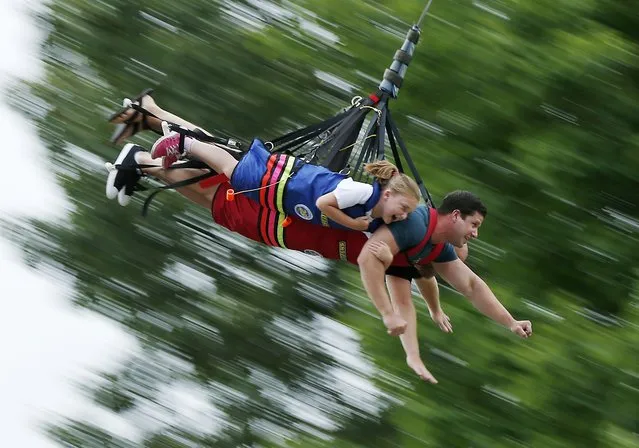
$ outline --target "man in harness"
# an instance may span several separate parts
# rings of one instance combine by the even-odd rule
[[[407,321],[393,310],[382,278],[386,267],[373,250],[376,244],[382,243],[388,246],[393,256],[402,252],[410,263],[418,263],[426,260],[433,261],[434,270],[454,288],[472,302],[475,307],[490,318],[503,325],[522,338],[528,338],[532,333],[532,323],[527,320],[518,321],[506,310],[483,280],[468,268],[455,254],[453,246],[460,248],[472,239],[477,238],[479,229],[487,213],[486,206],[471,192],[457,191],[447,195],[437,209],[420,206],[403,221],[382,226],[374,232],[365,244],[357,260],[360,270],[363,284],[369,296],[381,315],[389,334],[396,335],[404,333],[407,328]]]

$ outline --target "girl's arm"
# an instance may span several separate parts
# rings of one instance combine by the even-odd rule
[[[356,218],[352,218],[339,209],[336,196],[332,192],[323,195],[316,200],[316,205],[320,211],[330,219],[339,224],[354,230],[363,231],[367,230],[371,221],[371,218],[367,216],[363,216]]]

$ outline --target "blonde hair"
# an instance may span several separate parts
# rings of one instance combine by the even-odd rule
[[[375,178],[381,184],[382,188],[387,189],[394,193],[412,197],[418,201],[421,199],[421,193],[417,184],[412,178],[400,172],[396,166],[385,160],[364,164],[364,170]]]

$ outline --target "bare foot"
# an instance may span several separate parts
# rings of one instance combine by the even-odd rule
[[[422,361],[419,357],[415,358],[407,358],[407,363],[410,368],[423,380],[429,382],[433,384],[437,384],[438,382],[425,366]]]

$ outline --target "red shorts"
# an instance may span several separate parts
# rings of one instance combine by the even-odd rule
[[[362,232],[322,227],[292,218],[289,225],[283,228],[284,215],[261,206],[256,202],[243,195],[236,195],[232,201],[226,200],[226,190],[232,187],[227,183],[223,183],[219,187],[213,199],[212,208],[212,214],[215,222],[231,231],[235,232],[255,241],[262,242],[270,246],[282,247],[315,255],[320,255],[329,259],[339,259],[356,264],[358,256],[367,240],[366,235]]]
[[[284,215],[261,206],[255,201],[241,194],[237,195],[230,201],[226,200],[226,191],[231,187],[229,183],[221,183],[214,197],[212,204],[212,214],[215,222],[231,231],[238,233],[252,240],[264,243],[270,246],[286,248],[314,255],[320,255],[326,258],[346,261],[355,264],[360,253],[368,238],[363,232],[323,227],[292,218],[290,224],[285,227],[282,224],[285,219]],[[402,266],[409,266],[406,257],[402,254],[398,254],[393,261],[393,265]]]
[[[213,198],[211,210],[213,219],[216,223],[226,228],[231,231],[236,232],[254,241],[263,242],[260,236],[257,223],[259,214],[261,208],[259,204],[249,199],[242,195],[236,195],[234,200],[230,201],[226,200],[226,191],[232,187],[227,181],[226,183],[220,184]]]

